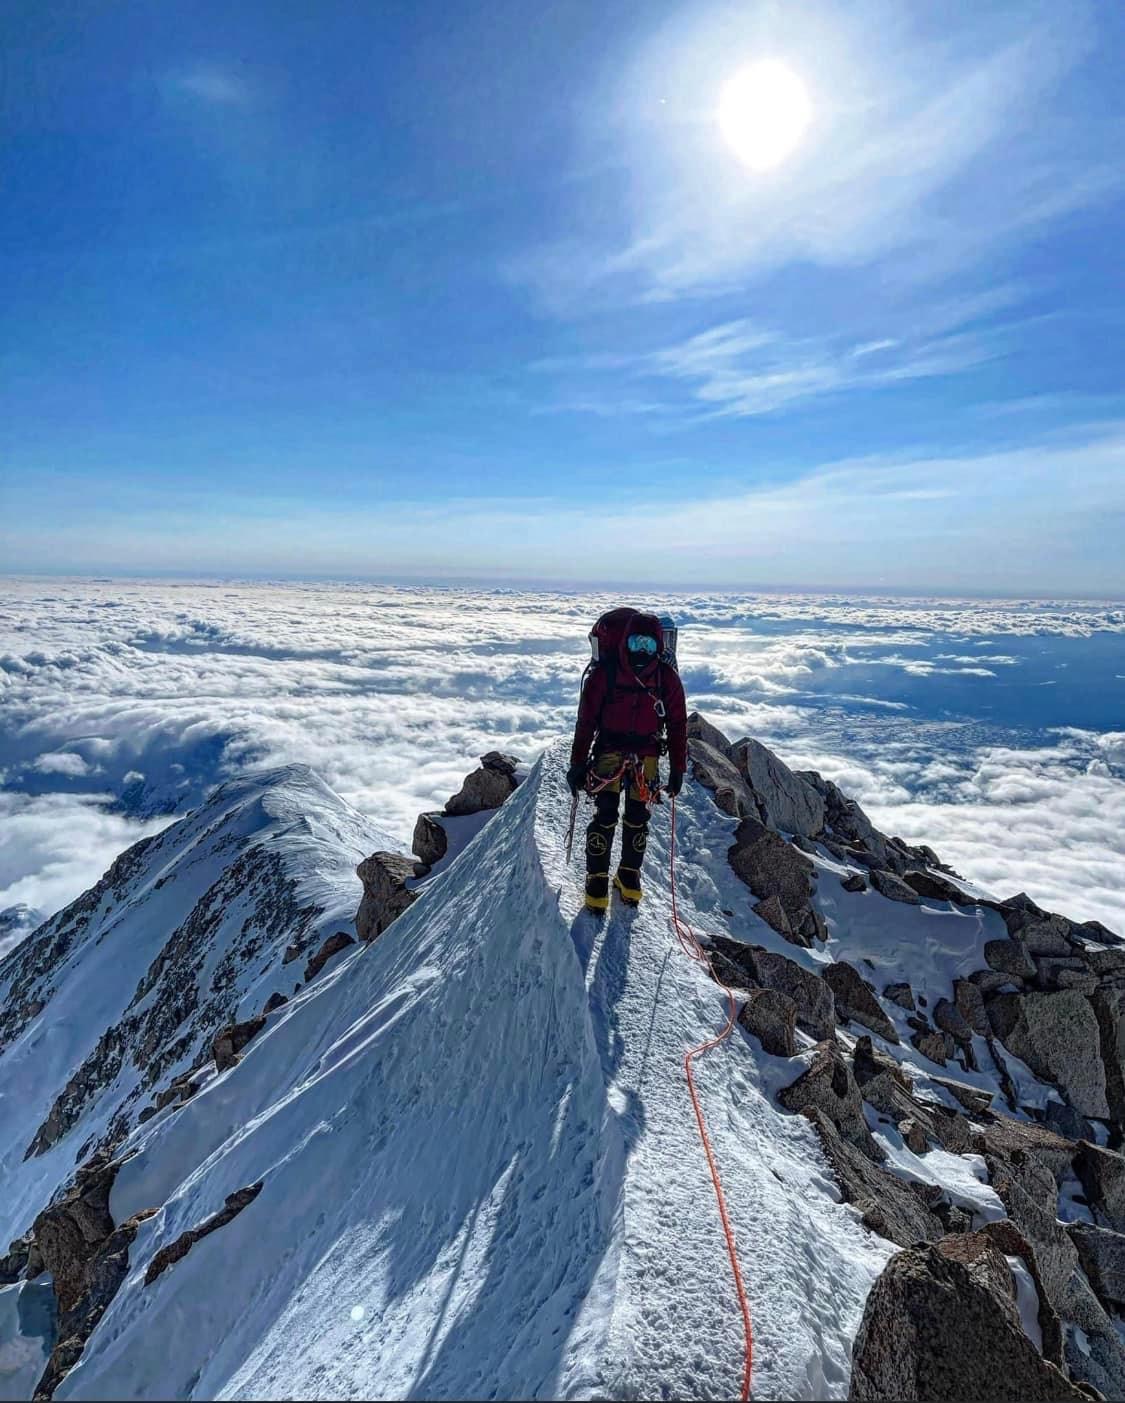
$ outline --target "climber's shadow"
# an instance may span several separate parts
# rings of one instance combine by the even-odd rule
[[[627,987],[632,934],[638,915],[638,910],[616,900],[608,917],[600,921],[583,911],[572,924],[571,933],[586,980],[591,1023],[604,1076],[608,1085],[616,1079],[624,1058],[626,1047],[620,1016],[620,1006]],[[630,1143],[643,1126],[643,1105],[637,1091],[624,1089],[619,1083],[618,1090],[628,1102],[621,1116],[628,1124],[625,1137]]]

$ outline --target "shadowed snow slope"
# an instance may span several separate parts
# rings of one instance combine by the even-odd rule
[[[351,927],[361,889],[353,867],[371,848],[392,846],[386,835],[338,798],[306,766],[289,766],[226,783],[191,815],[124,852],[98,884],[27,937],[0,967],[0,1244],[20,1233],[96,1146],[115,1143],[136,1124],[147,1102],[179,1075],[208,1072],[211,1040],[223,1023],[257,1013],[272,992],[291,993],[305,961],[283,965],[287,946],[314,950],[327,932]]]
[[[653,819],[647,900],[639,912],[619,911],[602,927],[580,913],[579,853],[569,869],[561,855],[568,805],[557,746],[468,847],[374,945],[350,950],[273,1016],[233,1069],[207,1082],[193,1099],[132,1130],[110,1204],[117,1223],[146,1207],[159,1210],[138,1228],[126,1280],[57,1397],[718,1397],[736,1394],[741,1372],[741,1327],[720,1225],[683,1078],[682,1053],[723,1024],[722,992],[675,945],[668,926],[668,809]],[[793,1072],[738,1032],[701,1064],[699,1082],[746,1271],[756,1329],[755,1395],[760,1398],[846,1396],[851,1345],[870,1286],[894,1247],[864,1230],[837,1196],[811,1124],[774,1107],[770,1088]],[[701,929],[726,934],[733,899],[745,926],[749,895],[723,889],[729,824],[700,787],[689,785],[680,807],[680,842],[692,861],[680,900]],[[227,1194],[261,1181],[265,1186],[244,1211],[145,1286],[145,1271],[157,1251],[222,1208]],[[356,893],[340,871],[340,906]]]

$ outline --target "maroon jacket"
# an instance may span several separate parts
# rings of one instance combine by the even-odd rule
[[[571,756],[572,767],[587,761],[593,743],[595,754],[618,749],[644,756],[659,755],[662,724],[655,705],[658,698],[664,704],[671,770],[686,772],[686,699],[680,679],[674,668],[655,660],[638,674],[632,670],[623,640],[614,669],[605,664],[595,666],[587,678],[581,694]],[[643,627],[632,631],[650,631]]]

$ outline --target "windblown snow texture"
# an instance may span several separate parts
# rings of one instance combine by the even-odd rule
[[[561,860],[567,806],[559,754],[553,753],[382,938],[342,956],[278,1012],[233,1069],[132,1132],[110,1205],[116,1222],[150,1206],[160,1210],[137,1230],[128,1276],[58,1397],[293,1397],[730,1396],[741,1376],[742,1331],[715,1203],[682,1076],[683,1051],[720,1027],[726,1010],[720,989],[676,948],[668,926],[667,808],[654,819],[646,905],[597,927],[580,909],[580,874]],[[893,1248],[863,1229],[836,1192],[810,1124],[771,1103],[779,1066],[740,1033],[703,1063],[699,1078],[750,1290],[757,1337],[756,1397],[820,1397],[846,1394],[851,1344],[869,1288]],[[692,861],[680,895],[685,914],[705,930],[728,931],[723,906],[749,920],[746,889],[721,891],[729,824],[692,785],[680,806],[680,842]],[[18,1160],[67,1058],[59,1050],[11,1160],[21,1188],[2,1205],[11,1236],[72,1166],[77,1132],[40,1159]],[[115,1015],[104,1001],[82,1013],[79,986],[97,989],[112,957],[90,945],[76,951],[51,1000],[68,999],[67,1039]],[[145,1286],[144,1273],[156,1252],[221,1209],[228,1194],[261,1181],[265,1188],[242,1213]],[[355,905],[355,883],[314,849],[288,853],[288,868],[320,884],[320,907]],[[307,812],[310,777],[283,771],[260,779],[255,801],[262,812]],[[314,825],[345,829],[356,817],[317,788]],[[192,867],[192,846],[184,843],[171,869],[177,881]],[[208,804],[187,822],[204,827],[218,816]],[[122,1003],[136,981],[117,970]],[[5,1055],[33,1058],[18,1042]]]
[[[240,1018],[297,977],[278,959],[296,929],[307,946],[346,923],[358,900],[353,862],[386,840],[300,766],[228,785],[85,898],[91,920],[35,987],[47,1003],[0,1055],[0,1075],[40,1076],[35,1096],[0,1101],[7,1155],[0,1232],[14,1237],[71,1171],[78,1153],[124,1113],[129,1131],[110,1204],[115,1223],[155,1208],[132,1242],[129,1274],[57,1397],[731,1397],[743,1365],[741,1325],[717,1210],[683,1079],[683,1053],[723,1026],[724,994],[678,947],[669,929],[669,809],[659,807],[652,823],[644,905],[600,923],[581,911],[581,853],[567,867],[561,854],[569,806],[563,747],[554,746],[505,805],[420,888],[418,901],[370,946],[351,947],[277,1011],[228,1073],[205,1073],[195,1098],[136,1125],[142,1057],[135,1047],[52,1149],[20,1159],[77,1060],[123,1012],[136,983],[184,920],[247,853],[275,852],[289,902],[239,886],[208,960],[278,918],[273,937],[236,967]],[[811,1123],[778,1108],[773,1094],[801,1071],[739,1030],[699,1065],[698,1078],[749,1291],[755,1330],[755,1398],[846,1397],[853,1341],[871,1285],[895,1247],[864,1228],[839,1194]],[[886,981],[903,976],[934,1002],[956,974],[980,967],[982,944],[1005,930],[994,910],[925,900],[914,906],[844,889],[829,875],[846,869],[818,851],[820,905],[832,935],[826,949],[798,950],[762,923],[725,857],[735,824],[692,782],[678,804],[678,895],[681,912],[700,934],[746,938],[814,968],[833,958],[872,962]],[[948,1197],[986,1220],[1003,1212],[976,1156],[912,1152],[876,1117],[870,1125],[898,1175],[940,1185]],[[222,1211],[229,1196],[262,1183],[256,1198],[146,1285],[154,1256]],[[893,1009],[902,1042],[879,1041],[933,1098],[948,1100]],[[1028,1105],[1048,1090],[1012,1057],[1008,1064]],[[957,1075],[996,1093],[990,1073]],[[23,948],[0,968],[10,988]],[[61,939],[65,913],[42,929]]]

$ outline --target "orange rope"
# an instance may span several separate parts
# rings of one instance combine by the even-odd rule
[[[706,966],[728,997],[729,1009],[727,1022],[718,1035],[690,1049],[684,1057],[685,1073],[698,1127],[714,1188],[742,1317],[744,1333],[744,1367],[740,1397],[744,1402],[750,1398],[753,1352],[752,1325],[746,1291],[738,1259],[733,1232],[715,1158],[708,1134],[694,1080],[692,1063],[694,1059],[722,1043],[730,1034],[736,1022],[736,1006],[733,992],[714,976],[709,958],[690,925],[680,919],[677,907],[675,876],[676,830],[676,801],[672,796],[670,832],[670,876],[672,924],[682,949],[692,959]]]

